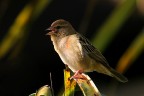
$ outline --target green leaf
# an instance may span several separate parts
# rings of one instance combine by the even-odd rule
[[[52,96],[51,88],[47,85],[46,85],[42,87],[36,92],[36,96]]]
[[[82,79],[76,79],[76,81],[78,84],[84,95],[85,96],[101,96],[101,95],[98,89],[92,80],[89,76],[83,73],[79,75],[81,76],[80,77],[84,78]]]
[[[36,96],[36,93],[33,93],[28,96]]]
[[[74,96],[75,87],[76,85],[76,81],[72,80],[74,79],[70,80],[70,70],[66,69],[68,70],[64,70],[64,83],[65,87],[64,96]]]
[[[130,15],[131,15],[135,8],[135,4],[136,0],[125,0],[124,2],[115,8],[115,9],[109,17],[105,22],[103,26],[98,30],[97,35],[96,33],[92,41],[94,45],[95,46],[102,51],[104,51],[106,48],[111,42],[114,38],[120,28],[124,23]]]

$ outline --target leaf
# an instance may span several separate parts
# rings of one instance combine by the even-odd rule
[[[98,89],[92,80],[89,76],[83,73],[82,72],[81,77],[84,79],[75,79],[78,84],[84,95],[85,96],[101,96],[101,95]]]
[[[46,85],[42,87],[37,91],[35,96],[52,96],[51,88],[47,85]]]
[[[128,69],[131,65],[138,57],[138,55],[139,57],[141,53],[142,54],[143,49],[144,51],[144,30],[143,28],[142,33],[141,31],[138,35],[133,41],[129,47],[128,49],[127,47],[127,49],[118,62],[116,69],[118,72],[123,73]]]
[[[111,42],[117,33],[120,28],[130,15],[131,15],[135,8],[135,0],[125,0],[125,2],[124,2],[115,8],[115,9],[109,17],[104,23],[104,24],[95,35],[92,41],[94,45],[95,46],[102,51],[104,51],[109,44],[110,42],[111,44]]]
[[[64,83],[65,87],[64,96],[74,96],[75,87],[76,85],[76,81],[72,80],[74,79],[70,80],[70,70],[66,69],[65,71],[64,69]]]
[[[36,96],[36,93],[33,93],[28,96]]]
[[[26,40],[28,33],[29,35],[28,28],[31,26],[29,25],[34,23],[34,22],[40,15],[47,6],[51,1],[52,0],[37,0],[35,1],[31,1],[30,3],[26,4],[26,5],[18,15],[13,23],[10,27],[8,31],[8,32],[0,43],[0,59],[4,57],[13,47],[15,50],[18,45],[16,47],[16,44],[20,44],[25,41],[22,40]],[[14,51],[15,52],[18,50]],[[22,45],[24,45],[23,43]]]

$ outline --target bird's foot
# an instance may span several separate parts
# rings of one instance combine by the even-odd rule
[[[83,71],[84,70],[80,70],[76,71],[74,75],[70,78],[70,80],[73,79],[77,79],[75,80],[80,79],[86,79],[86,77],[82,75]]]

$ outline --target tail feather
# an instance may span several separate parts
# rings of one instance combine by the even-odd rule
[[[111,76],[117,79],[118,81],[123,82],[127,82],[128,80],[126,77],[121,74],[117,72],[113,69],[112,69],[109,71],[113,74]]]
[[[118,81],[122,82],[126,82],[129,80],[121,74],[119,73],[115,70],[109,66],[103,66],[102,64],[98,64],[94,66],[94,70],[100,73],[102,73],[108,75],[117,79]]]

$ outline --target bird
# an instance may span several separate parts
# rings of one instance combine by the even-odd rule
[[[53,44],[55,50],[58,54],[64,64],[68,66],[75,74],[71,77],[76,78],[78,78],[78,74],[95,71],[115,78],[119,81],[122,82],[127,82],[128,80],[126,77],[119,73],[109,65],[106,59],[102,54],[96,47],[92,45],[88,39],[76,31],[73,27],[70,22],[63,19],[57,19],[59,20],[55,20],[48,29],[45,29],[49,32],[45,34],[48,35],[49,35]]]

